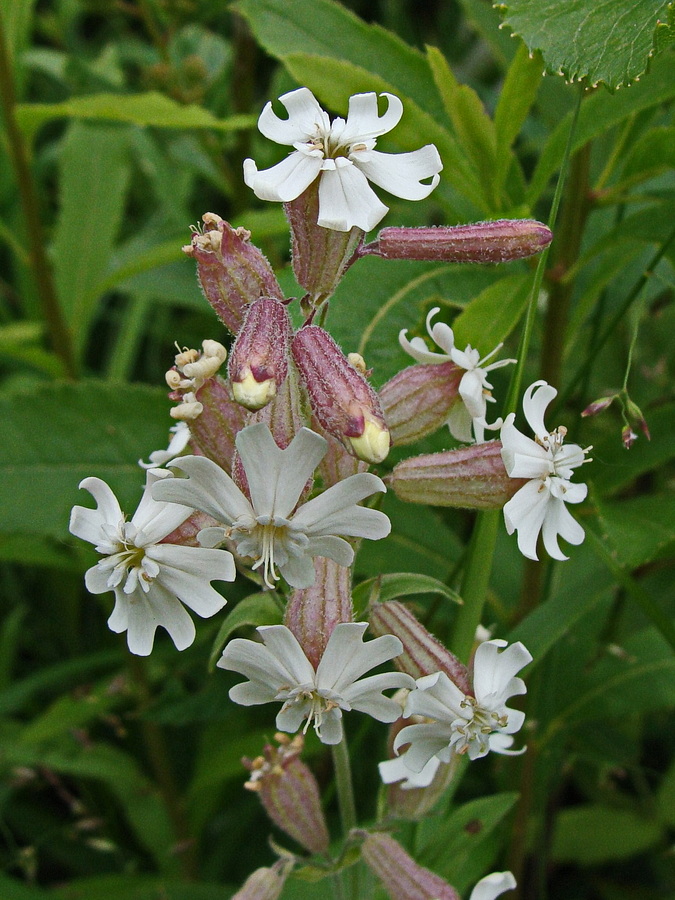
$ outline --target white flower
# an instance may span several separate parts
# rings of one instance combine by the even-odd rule
[[[398,734],[394,742],[395,751],[405,744],[410,744],[409,749],[402,755],[406,768],[415,773],[421,773],[434,757],[445,763],[450,762],[453,754],[468,754],[471,760],[484,756],[490,751],[511,755],[512,735],[520,729],[525,717],[523,712],[507,708],[506,701],[512,696],[526,693],[525,683],[514,675],[533,658],[519,641],[500,653],[498,648],[507,646],[503,640],[490,640],[479,645],[474,658],[473,695],[465,695],[442,671],[416,680],[416,689],[409,694],[404,716],[421,715],[428,721],[404,727]]]
[[[144,656],[151,652],[156,628],[162,625],[170,635],[177,649],[181,650],[193,643],[196,628],[182,603],[202,617],[211,617],[223,607],[227,601],[209,584],[213,580],[233,581],[236,571],[232,554],[225,551],[162,543],[192,512],[192,508],[156,501],[151,495],[151,485],[167,473],[155,470],[147,472],[145,489],[139,505],[131,520],[127,522],[110,487],[98,477],[85,478],[79,486],[89,491],[97,503],[97,509],[75,506],[72,511],[69,528],[72,534],[93,544],[104,557],[85,573],[85,584],[91,593],[98,594],[113,590],[116,602],[107,625],[116,633],[127,631],[128,646],[132,653]]]
[[[253,569],[261,568],[267,587],[274,587],[278,569],[290,585],[297,588],[309,587],[314,581],[313,556],[328,557],[343,566],[350,566],[354,555],[352,547],[340,535],[380,539],[390,532],[390,522],[384,513],[355,505],[367,496],[386,490],[382,480],[370,473],[355,474],[295,509],[302,491],[329,447],[326,440],[307,428],[300,429],[286,449],[280,450],[267,425],[261,423],[246,427],[237,434],[235,442],[248,482],[250,501],[227,474],[214,462],[204,457],[186,456],[170,464],[186,474],[188,478],[170,478],[155,484],[155,498],[185,504],[202,511],[224,524],[227,528],[208,528],[200,531],[200,541],[211,546],[227,538],[234,542],[239,555],[255,559]]]
[[[382,691],[390,688],[411,687],[415,684],[411,677],[402,673],[392,672],[361,678],[364,673],[400,654],[403,648],[399,639],[391,635],[382,636],[364,644],[362,639],[368,623],[343,623],[335,626],[317,669],[312,666],[294,635],[287,627],[281,625],[258,627],[263,643],[237,638],[229,643],[217,665],[222,668],[238,672],[251,679],[233,687],[229,693],[230,699],[242,705],[256,705],[280,700],[284,705],[276,718],[276,727],[281,731],[295,733],[306,718],[305,732],[311,723],[320,739],[325,744],[338,744],[342,737],[342,711],[359,710],[382,722],[393,722],[401,715],[401,708],[398,702],[383,695]]]
[[[496,872],[482,878],[475,886],[468,900],[493,900],[505,892],[516,888],[516,881],[513,875],[509,870],[504,872]]]
[[[514,426],[515,414],[508,415],[501,429],[502,456],[508,475],[514,478],[531,479],[504,505],[504,517],[508,533],[518,532],[518,548],[527,557],[537,561],[536,543],[540,532],[546,549],[550,556],[559,560],[568,559],[559,548],[558,536],[577,546],[584,540],[585,532],[568,511],[565,503],[581,503],[587,495],[587,485],[570,483],[573,470],[583,464],[590,449],[583,450],[576,444],[563,445],[567,430],[562,426],[549,433],[544,425],[544,417],[547,406],[557,394],[557,390],[543,381],[536,381],[525,390],[523,401],[525,418],[535,434],[534,440],[523,435]]]
[[[148,464],[139,459],[138,463],[142,468],[147,469],[159,467],[179,456],[184,451],[188,444],[191,436],[190,430],[187,422],[181,421],[169,429],[172,436],[166,449],[154,451],[150,454]]]
[[[406,754],[378,763],[378,767],[381,779],[384,784],[390,784],[399,782],[402,789],[407,790],[428,787],[433,781],[441,763],[437,757],[432,757],[419,772],[415,772],[406,765]]]
[[[421,337],[414,337],[408,341],[406,329],[399,332],[399,341],[404,350],[417,361],[424,364],[442,364],[451,361],[467,371],[462,377],[458,389],[461,400],[453,406],[448,421],[449,430],[455,439],[464,442],[483,443],[485,429],[492,430],[501,426],[501,418],[491,425],[486,422],[487,402],[495,402],[490,393],[492,386],[487,379],[487,372],[517,362],[513,359],[505,359],[484,365],[502,347],[501,343],[482,359],[478,351],[468,344],[463,352],[455,347],[453,329],[442,321],[432,325],[432,319],[441,309],[435,306],[428,314],[426,322],[429,337],[445,352],[441,353],[430,351]]]
[[[288,119],[279,119],[268,102],[259,118],[258,127],[264,136],[280,144],[291,146],[295,149],[286,159],[269,169],[260,172],[252,158],[244,161],[244,180],[260,199],[287,203],[297,198],[320,176],[318,226],[340,231],[348,231],[355,226],[367,232],[376,226],[388,210],[369,186],[370,181],[398,197],[409,200],[422,200],[437,186],[443,166],[436,147],[431,144],[410,153],[388,154],[375,151],[376,139],[396,126],[402,117],[402,103],[395,95],[384,93],[388,103],[387,111],[379,117],[376,93],[357,94],[350,98],[347,119],[335,118],[332,123],[311,92],[304,87],[280,96],[280,100],[288,112]],[[428,185],[420,183],[427,178],[433,179]]]

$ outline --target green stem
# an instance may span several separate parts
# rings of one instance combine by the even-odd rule
[[[71,378],[76,378],[77,370],[71,335],[59,304],[46,251],[46,242],[37,195],[29,163],[27,148],[16,117],[16,98],[6,33],[2,15],[0,11],[0,100],[5,126],[9,153],[15,173],[20,200],[25,220],[28,239],[30,264],[34,275],[43,316],[46,322],[53,350],[62,360],[67,375]]]
[[[461,661],[468,662],[475,638],[476,630],[481,621],[483,609],[488,590],[501,512],[497,510],[486,510],[478,514],[469,547],[467,564],[465,568],[460,593],[464,603],[459,609],[455,624],[451,646],[453,652]]]
[[[343,733],[343,737],[339,744],[331,746],[336,783],[336,787],[342,827],[345,839],[357,823],[353,787],[350,761],[346,737]]]

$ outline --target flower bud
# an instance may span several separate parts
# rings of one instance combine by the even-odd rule
[[[300,329],[293,338],[291,346],[294,360],[308,394],[314,415],[324,429],[340,441],[351,454],[369,463],[379,463],[385,459],[389,451],[391,440],[377,396],[363,375],[349,362],[331,336],[322,328],[310,325]]]
[[[291,328],[286,307],[276,299],[265,297],[255,301],[248,308],[244,322],[231,350],[228,372],[235,400],[250,410],[258,410],[269,403],[286,377],[288,369],[288,352]]]
[[[365,232],[356,226],[345,232],[323,227],[317,224],[319,212],[319,178],[296,199],[283,205],[291,228],[292,244],[292,263],[296,280],[307,292],[309,306],[316,308],[334,293],[336,287],[347,268],[353,262],[362,243]]]
[[[394,227],[385,228],[380,232],[376,241],[362,249],[362,254],[372,253],[391,259],[431,260],[449,262],[501,263],[538,254],[549,245],[553,237],[549,228],[541,222],[525,219],[521,220],[501,220],[458,226],[445,226],[416,228]]]
[[[447,423],[453,405],[462,400],[458,392],[460,382],[466,371],[451,361],[436,365],[423,364],[411,366],[401,371],[383,386],[378,393],[384,416],[391,433],[392,441],[398,445],[412,443],[436,431]]]
[[[489,441],[484,443],[458,449],[408,458],[395,466],[386,482],[400,499],[409,502],[441,506],[477,509],[500,509],[527,481],[509,477],[502,461],[500,441]]]
[[[626,401],[626,412],[632,422],[638,425],[647,439],[651,440],[650,432],[644,416],[639,406],[627,396]]]
[[[353,611],[350,584],[350,569],[324,557],[314,557],[315,582],[308,588],[294,590],[291,594],[285,610],[284,623],[294,634],[314,668],[318,667],[331,634],[337,624],[353,621]]]
[[[370,628],[375,635],[392,634],[399,638],[403,645],[403,652],[394,659],[394,664],[399,670],[417,678],[443,670],[464,694],[471,693],[467,667],[462,663],[439,641],[423,626],[408,607],[398,601],[393,600],[371,605],[369,620]]]
[[[388,834],[357,831],[354,836],[365,836],[362,846],[362,855],[365,862],[382,882],[391,900],[460,900],[459,894],[441,877],[416,863],[398,842]]]
[[[190,423],[193,452],[209,457],[228,473],[232,473],[233,458],[235,453],[235,436],[247,423],[249,416],[248,411],[232,399],[226,383],[218,376],[208,380],[198,391],[197,397],[202,410],[201,414]]]
[[[581,417],[588,417],[597,415],[610,407],[614,400],[616,399],[616,395],[611,395],[599,399],[591,403],[581,412]]]
[[[251,771],[251,777],[245,786],[257,793],[269,817],[277,826],[311,853],[325,853],[329,845],[329,836],[322,808],[318,785],[313,774],[299,757],[305,740],[300,735],[292,739],[283,734],[276,734],[278,748],[268,745],[264,748],[263,755],[252,761],[244,760],[244,764]]]
[[[247,879],[241,889],[232,896],[230,900],[278,900],[284,887],[285,882],[293,867],[293,861],[289,859],[280,859],[271,867],[262,867],[254,871]]]
[[[632,449],[631,448],[638,437],[629,424],[626,424],[622,429],[621,437],[624,446],[626,450]]]
[[[199,281],[205,296],[221,320],[232,333],[237,333],[241,326],[247,305],[261,296],[283,299],[283,294],[271,266],[259,249],[250,243],[250,233],[243,228],[235,228],[214,213],[207,213],[203,215],[204,231],[193,234],[191,244],[182,248],[184,252],[196,260]]]

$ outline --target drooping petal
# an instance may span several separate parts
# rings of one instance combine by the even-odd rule
[[[170,593],[155,581],[146,593],[139,586],[129,595],[120,590],[115,591],[116,603],[108,622],[109,628],[116,633],[127,632],[127,643],[130,651],[136,655],[145,656],[149,655],[153,649],[155,631],[160,625],[166,629],[178,650],[183,650],[194,641],[195,632],[194,623],[180,602]]]
[[[583,542],[585,535],[584,529],[573,517],[562,500],[552,496],[547,508],[542,530],[542,536],[545,548],[549,555],[555,559],[564,560],[568,558],[562,552],[558,543],[558,537],[562,537],[571,544],[578,545]],[[586,488],[586,485],[574,485],[575,487]]]
[[[166,478],[156,483],[151,490],[155,499],[188,505],[210,515],[218,521],[231,525],[237,518],[254,515],[251,504],[227,473],[214,462],[206,457],[186,456],[178,459],[169,464],[169,468],[184,472],[188,478]]]
[[[505,892],[516,887],[516,880],[510,871],[491,873],[479,881],[472,891],[469,900],[493,900]]]
[[[472,426],[473,428],[473,420],[469,411],[462,402],[455,402],[450,411],[447,422],[451,435],[458,441],[465,443],[471,443],[473,439]]]
[[[448,362],[449,357],[445,354],[437,353],[429,350],[423,339],[419,337],[414,337],[408,340],[407,335],[407,329],[402,329],[399,333],[399,342],[404,351],[414,358],[418,362],[424,364],[434,364],[438,365]]]
[[[229,551],[165,544],[161,544],[148,549],[146,556],[160,563],[161,569],[158,580],[182,602],[202,617],[207,618],[218,612],[228,602],[210,584],[211,580],[232,581],[236,578],[236,569],[233,556]]]
[[[327,558],[332,560],[341,566],[350,566],[353,561],[354,555],[354,551],[350,544],[341,538],[334,535],[320,535],[311,537],[306,551],[309,556],[314,557],[318,556]]]
[[[487,407],[485,397],[483,392],[486,386],[486,380],[482,369],[473,369],[464,374],[460,382],[458,391],[469,413],[472,418],[481,418],[485,416]]]
[[[397,197],[408,200],[420,200],[426,198],[438,184],[440,179],[439,172],[444,168],[435,145],[427,145],[419,149],[408,153],[390,154],[372,150],[358,150],[350,152],[350,158],[359,169],[363,172],[367,179]],[[422,180],[432,178],[429,184],[423,184]]]
[[[328,745],[334,745],[339,744],[342,739],[343,734],[342,719],[342,710],[338,708],[332,708],[323,714],[320,725],[317,732],[322,742]]]
[[[296,733],[300,727],[311,711],[309,701],[303,703],[295,702],[283,707],[276,716],[276,727],[281,731],[289,733]]]
[[[525,417],[533,432],[542,440],[547,437],[549,433],[544,423],[546,410],[551,401],[557,396],[557,390],[541,379],[533,383],[525,390],[522,404]]]
[[[270,101],[266,104],[258,120],[258,128],[263,135],[274,142],[285,145],[292,145],[298,142],[306,141],[316,136],[320,129],[325,130],[330,127],[329,118],[309,89],[304,87],[295,90],[282,95],[279,99],[288,112],[288,119],[284,120],[278,117],[274,111]]]
[[[398,733],[394,741],[394,751],[408,743],[410,747],[405,753],[405,763],[410,770],[416,773],[421,772],[434,756],[444,761],[448,761],[448,759],[443,760],[443,755],[449,758],[448,749],[449,743],[452,733],[449,727],[433,723],[429,724],[416,724],[407,726]]]
[[[112,589],[108,583],[111,573],[109,569],[103,569],[100,565],[96,565],[85,571],[85,585],[88,591],[93,594],[102,594]]]
[[[253,159],[245,159],[243,169],[245,182],[254,192],[259,199],[276,202],[289,202],[295,199],[309,187],[320,174],[323,163],[323,157],[319,151],[311,154],[295,151],[275,165],[265,170],[258,170]]]
[[[507,532],[511,535],[515,529],[518,533],[518,546],[521,552],[528,558],[538,560],[536,552],[537,539],[541,530],[547,513],[548,505],[551,499],[550,494],[544,483],[536,479],[526,483],[504,506],[503,511]]]
[[[307,555],[295,557],[289,557],[287,561],[283,564],[278,565],[279,571],[291,587],[299,589],[308,588],[313,584],[315,577],[315,571],[312,557],[316,555],[327,555],[311,552],[311,542],[307,549]]]
[[[379,116],[377,94],[373,92],[351,95],[349,102],[349,108],[346,122],[339,136],[340,144],[345,147],[355,142],[366,142],[378,137],[392,130],[399,122],[403,113],[403,105],[400,99],[394,95],[385,92],[379,95],[387,99],[387,110]]]
[[[95,477],[87,477],[80,482],[79,487],[90,492],[97,504],[97,509],[92,509],[85,507],[75,506],[71,513],[69,529],[73,535],[96,545],[100,542],[103,536],[101,529],[104,524],[117,527],[124,517],[116,497],[110,488],[102,479]]]
[[[366,176],[354,165],[343,156],[333,160],[325,160],[319,186],[319,207],[318,226],[340,231],[350,231],[352,227],[358,227],[367,232],[373,229],[389,210],[379,199],[369,185]]]
[[[428,787],[432,782],[440,765],[440,761],[436,757],[432,757],[419,773],[413,772],[406,764],[406,754],[378,763],[380,776],[384,784],[390,784],[402,781],[401,787],[406,790],[416,788]]]

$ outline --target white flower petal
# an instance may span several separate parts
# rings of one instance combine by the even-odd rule
[[[212,580],[233,581],[236,576],[236,569],[232,554],[224,550],[207,549],[167,544],[160,544],[148,550],[147,556],[160,564],[161,570],[158,580],[182,602],[202,617],[207,618],[218,612],[228,601],[209,585]]]
[[[267,103],[258,119],[258,128],[265,137],[279,144],[292,145],[298,142],[307,141],[317,134],[319,129],[330,127],[329,118],[309,89],[304,87],[295,90],[282,95],[279,99],[288,112],[288,120],[281,119],[274,113],[271,102]]]
[[[276,700],[278,692],[268,684],[257,680],[253,680],[237,684],[229,690],[228,695],[232,701],[244,706],[261,705]]]
[[[290,630],[284,626],[265,626],[257,629],[265,644],[243,639],[234,639],[228,643],[217,665],[222,668],[238,672],[252,680],[267,683],[278,692],[283,687],[313,682],[315,672],[296,639]]]
[[[505,892],[516,887],[516,880],[510,871],[489,874],[478,882],[472,891],[469,900],[493,900]]]
[[[366,672],[400,654],[403,648],[399,639],[391,635],[382,636],[366,643],[362,642],[368,623],[358,623],[343,623],[336,625],[332,632],[317,670],[317,683],[320,689],[327,689],[341,695],[344,690]]]
[[[345,146],[356,142],[367,142],[392,130],[399,122],[403,113],[403,105],[400,99],[394,95],[385,92],[379,95],[387,98],[387,110],[379,117],[377,94],[373,92],[351,95],[349,102],[349,109],[346,123],[340,135],[340,143]]]
[[[447,421],[448,427],[452,436],[458,441],[465,443],[469,443],[473,441],[473,431],[472,433],[473,420],[469,411],[462,402],[455,402],[452,406]]]
[[[437,724],[415,724],[404,727],[397,735],[394,741],[394,751],[409,743],[410,747],[405,754],[405,763],[410,770],[416,773],[422,772],[432,758],[438,756],[447,750],[451,734],[450,730],[447,726],[443,728]]]
[[[342,711],[338,708],[333,708],[324,713],[322,717],[320,727],[316,730],[322,742],[328,745],[336,745],[341,742],[343,734],[342,721]]]
[[[544,421],[546,410],[551,401],[557,396],[557,390],[542,380],[532,383],[525,391],[522,404],[525,417],[533,432],[541,439],[547,438],[548,434]]]
[[[353,151],[349,157],[371,182],[381,187],[397,197],[408,200],[420,200],[426,198],[438,184],[440,179],[439,172],[444,168],[435,145],[427,145],[419,149],[408,153],[390,154],[372,150]],[[432,178],[429,184],[423,184],[422,180]]]
[[[95,545],[101,541],[102,536],[101,527],[105,524],[115,527],[122,521],[124,517],[116,497],[108,485],[101,478],[89,477],[80,482],[79,488],[87,490],[91,493],[97,505],[96,510],[85,507],[75,506],[71,513],[69,529],[72,534]]]
[[[283,564],[278,566],[280,573],[286,580],[290,586],[299,589],[310,587],[314,583],[315,577],[315,571],[312,557],[316,555],[323,555],[325,554],[310,552],[312,549],[311,542],[308,548],[307,555],[298,557],[291,557]],[[333,540],[340,540],[336,538]]]
[[[427,787],[431,784],[440,765],[439,759],[433,756],[419,773],[413,772],[406,764],[406,754],[378,763],[380,777],[384,784],[391,784],[402,780],[401,788],[405,790]]]
[[[259,170],[252,159],[244,160],[244,181],[254,192],[258,199],[275,202],[289,202],[295,199],[312,184],[321,172],[323,161],[322,154],[313,155],[296,151],[275,165],[265,170]]]
[[[522,434],[514,425],[515,416],[512,412],[506,418],[501,428],[500,436],[502,443],[501,455],[508,475],[515,478],[545,478],[550,472],[550,465],[551,459],[547,451],[539,444]]]
[[[293,517],[293,524],[308,534],[340,534],[378,539],[388,535],[391,527],[387,516],[378,511],[356,506],[358,502],[377,492],[387,492],[384,484],[379,478],[371,473],[357,473],[330,487],[321,494],[302,506]]]
[[[511,535],[515,529],[518,533],[518,546],[521,552],[528,558],[538,560],[536,549],[537,540],[547,514],[548,505],[551,499],[550,494],[544,483],[535,479],[526,483],[504,506],[503,511],[507,532]]]
[[[564,560],[568,558],[561,551],[558,542],[558,537],[562,537],[571,544],[578,545],[584,541],[585,531],[573,517],[562,500],[551,496],[543,524],[542,531],[542,536],[545,548],[549,555],[558,560]],[[587,487],[584,485],[574,485],[578,487]]]
[[[368,714],[379,721],[389,723],[394,722],[402,716],[402,706],[396,700],[383,696],[382,691],[390,689],[413,688],[414,684],[412,677],[399,672],[389,672],[362,679],[341,691],[342,695],[348,702],[351,708]]]
[[[445,673],[440,672],[417,679],[415,690],[410,693],[407,699],[405,713],[406,717],[416,714],[447,723],[451,722],[463,713],[461,705],[465,698],[464,694],[448,677]]]
[[[532,661],[532,656],[522,643],[518,641],[508,646],[504,640],[493,640],[480,643],[474,657],[473,689],[477,700],[482,703],[489,697],[493,696],[502,698],[502,702],[512,695],[525,693],[525,687],[521,679],[514,679],[515,674]]]
[[[206,457],[186,456],[178,459],[169,464],[169,468],[178,470],[186,474],[187,478],[167,478],[156,483],[152,489],[155,499],[190,505],[213,517],[218,521],[231,525],[238,517],[254,515],[251,504],[227,473],[214,462]]]
[[[319,185],[319,207],[318,226],[340,231],[349,231],[353,227],[358,227],[367,232],[373,229],[381,220],[388,210],[369,186],[366,176],[355,166],[343,157],[325,162],[335,162],[334,167],[327,168],[324,164]]]
[[[414,358],[418,362],[424,364],[442,364],[449,361],[449,357],[445,354],[441,354],[430,351],[422,338],[418,337],[414,337],[408,341],[407,336],[407,329],[402,329],[399,333],[399,342],[404,351]]]
[[[191,504],[182,505],[158,501],[152,497],[152,489],[155,484],[160,483],[166,479],[173,480],[168,472],[156,469],[147,471],[145,488],[139,505],[130,522],[139,530],[143,532],[143,545],[156,543],[167,536],[186,520],[195,508]]]
[[[483,392],[487,385],[483,370],[479,369],[473,369],[465,373],[460,381],[459,387],[458,391],[469,413],[472,418],[484,418],[487,409],[486,400]]]

